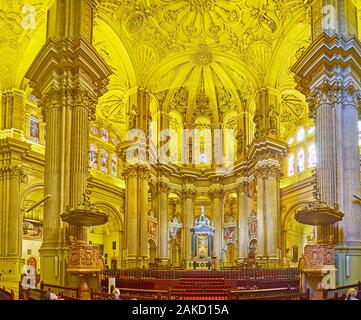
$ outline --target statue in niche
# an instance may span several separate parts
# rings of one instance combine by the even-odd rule
[[[255,123],[255,137],[258,138],[261,134],[261,121],[263,118],[263,116],[258,112],[260,111],[256,111],[256,112],[253,118],[253,122]]]
[[[132,104],[129,111],[128,116],[129,114],[129,128],[131,129],[136,128],[136,118],[137,114],[136,107],[134,104]]]
[[[270,126],[271,132],[276,133],[277,133],[278,129],[278,115],[279,115],[274,106],[271,106],[271,109],[269,115]]]

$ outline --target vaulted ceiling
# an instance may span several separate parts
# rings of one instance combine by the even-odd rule
[[[196,122],[200,118],[207,118],[209,123],[220,125],[230,119],[230,114],[238,115],[242,112],[253,113],[255,92],[262,87],[271,87],[279,90],[282,101],[281,125],[283,136],[307,115],[305,102],[302,96],[294,90],[293,74],[289,70],[297,58],[310,43],[310,1],[297,0],[98,0],[94,22],[94,46],[113,70],[108,92],[100,99],[97,114],[99,120],[112,124],[121,136],[127,128],[127,117],[129,105],[129,97],[135,93],[137,87],[147,87],[152,93],[152,103],[155,109],[179,114],[184,123]],[[0,24],[2,32],[0,39],[0,56],[4,58],[0,67],[0,85],[2,90],[11,86],[26,87],[23,76],[46,39],[46,10],[54,0],[8,0],[0,4]],[[24,16],[22,9],[26,4],[35,7],[36,19],[35,28],[23,28],[22,24]]]

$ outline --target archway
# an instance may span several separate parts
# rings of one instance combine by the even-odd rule
[[[149,263],[154,265],[156,257],[156,253],[157,247],[155,241],[151,239],[149,239],[148,242],[148,247],[149,253],[148,252],[149,259]]]
[[[107,223],[103,225],[95,226],[89,228],[89,232],[88,237],[90,243],[98,246],[101,256],[104,260],[105,266],[112,269],[114,261],[115,259],[117,264],[116,267],[119,268],[122,261],[123,250],[124,246],[123,243],[124,239],[123,234],[124,233],[123,226],[123,218],[120,214],[114,207],[107,203],[100,202],[96,202],[95,205],[104,212],[108,213],[109,219]]]
[[[297,267],[299,258],[303,255],[303,250],[305,246],[309,240],[313,240],[315,236],[315,228],[314,226],[302,224],[295,220],[294,212],[297,210],[293,210],[286,218],[284,225],[284,265],[287,267]]]
[[[111,269],[113,270],[117,270],[117,260],[116,259],[112,259],[111,264]]]
[[[252,239],[249,244],[248,249],[248,259],[250,259],[252,260],[256,258],[257,254],[257,246],[258,244],[256,239]]]
[[[182,244],[182,232],[183,226],[182,222],[183,218],[181,197],[175,193],[170,193],[168,196],[168,210],[169,232],[169,261],[171,266],[181,266]]]
[[[34,268],[36,273],[39,273],[40,267],[40,255],[39,250],[42,244],[43,240],[43,223],[44,207],[44,203],[42,203],[31,210],[32,211],[27,212],[27,209],[29,209],[35,204],[44,198],[43,185],[36,185],[29,188],[27,192],[23,194],[22,199],[22,208],[23,212],[22,227],[22,258],[25,265],[31,264]]]

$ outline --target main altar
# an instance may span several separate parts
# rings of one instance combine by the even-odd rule
[[[202,270],[210,270],[216,268],[216,260],[213,256],[214,244],[214,233],[215,229],[213,224],[205,215],[204,209],[204,205],[202,205],[201,210],[201,214],[195,221],[195,225],[191,228],[192,244],[192,259],[188,263],[187,269]]]

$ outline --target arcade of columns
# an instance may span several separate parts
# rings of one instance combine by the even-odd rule
[[[223,239],[222,228],[224,217],[223,207],[226,194],[235,192],[238,198],[237,223],[238,228],[237,259],[242,262],[248,256],[248,219],[251,212],[253,197],[257,199],[257,257],[277,262],[284,255],[281,236],[280,189],[279,183],[282,160],[287,156],[287,145],[281,141],[279,133],[279,93],[271,88],[264,88],[257,91],[254,138],[241,137],[237,144],[245,146],[250,140],[247,154],[242,148],[232,174],[217,177],[214,168],[204,173],[191,164],[178,169],[174,166],[143,163],[124,163],[123,173],[126,184],[125,193],[125,268],[146,267],[148,263],[148,189],[154,190],[152,208],[158,215],[159,231],[158,256],[160,263],[167,264],[169,259],[168,228],[168,193],[181,194],[183,225],[183,260],[191,259],[191,237],[187,234],[199,213],[194,201],[198,196],[207,195],[211,201],[211,220],[215,226],[214,254],[218,259],[222,259]],[[43,112],[47,130],[47,137],[44,180],[46,194],[52,195],[45,204],[44,219],[44,239],[41,251],[41,275],[44,282],[63,284],[70,283],[66,271],[69,244],[68,234],[86,241],[86,234],[81,227],[68,227],[60,218],[61,214],[82,204],[83,195],[87,190],[89,121],[94,113],[97,100],[105,91],[111,71],[92,46],[92,28],[93,0],[69,0],[64,2],[56,1],[49,11],[47,41],[26,74],[35,95],[40,99],[39,105]],[[320,0],[313,3],[313,42],[293,68],[299,90],[306,96],[316,125],[317,170],[317,185],[322,200],[329,206],[337,206],[344,215],[342,221],[330,227],[318,227],[317,240],[322,243],[333,234],[339,271],[339,283],[352,283],[360,279],[361,259],[361,205],[353,200],[353,194],[360,194],[360,173],[357,124],[359,108],[361,49],[351,10],[337,10],[338,24],[332,34],[322,33],[320,8],[324,3]],[[0,261],[4,269],[16,265],[20,270],[21,256],[19,241],[21,232],[19,190],[25,180],[21,164],[21,154],[26,154],[29,145],[9,136],[1,140],[0,199],[2,206],[2,219],[7,222],[1,233]],[[146,131],[149,126],[149,91],[139,87],[136,97],[137,115],[132,127]],[[22,129],[21,121],[14,112],[4,124],[4,128]],[[3,97],[3,106],[11,111],[18,92],[14,91]],[[121,143],[118,148],[119,156],[124,157],[124,152],[135,147],[130,143]],[[161,125],[167,128],[167,117],[163,115]],[[147,144],[144,152],[149,155],[153,147]],[[346,273],[347,263],[353,267]],[[243,124],[241,119],[240,126],[248,133]],[[339,3],[346,6],[346,0]],[[11,135],[17,135],[16,129]]]

